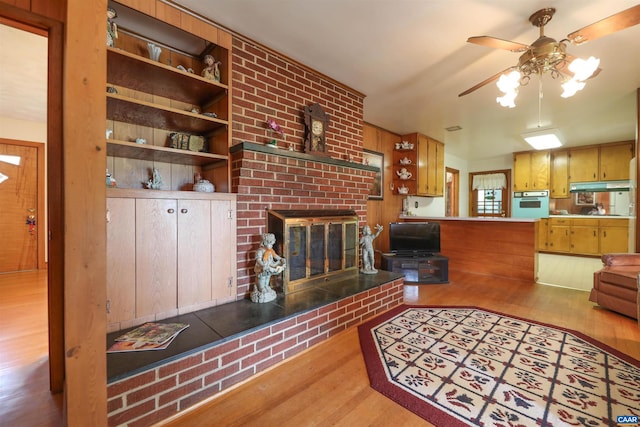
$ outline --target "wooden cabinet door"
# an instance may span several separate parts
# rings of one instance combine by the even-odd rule
[[[629,240],[629,220],[623,219],[602,219],[599,221],[600,225],[600,254],[613,253],[624,253],[628,252]]]
[[[599,180],[599,147],[588,147],[586,148],[574,148],[570,150],[569,167],[569,182],[591,182]]]
[[[430,140],[430,144],[433,144],[435,148],[435,174],[433,187],[435,196],[443,196],[444,194],[445,171],[444,164],[444,144],[438,141],[434,140]]]
[[[513,187],[514,191],[523,191],[530,190],[531,164],[531,153],[527,152],[522,153],[514,153],[514,180]]]
[[[633,156],[633,143],[626,143],[624,144],[614,144],[604,145],[600,147],[600,180],[628,180],[630,177],[630,162]]]
[[[177,211],[177,201],[173,199],[136,199],[136,318],[173,311],[177,313]]]
[[[212,252],[211,215],[211,200],[196,200],[180,199],[177,205],[178,232],[177,237],[177,305],[178,309],[186,308],[186,311],[193,311],[195,305],[208,303],[212,300],[211,287],[212,276],[211,267]],[[230,246],[226,246],[224,250],[229,250]]]
[[[428,171],[429,165],[429,150],[427,138],[421,135],[418,135],[417,140],[417,159],[418,163],[417,174],[417,194],[424,196],[429,194],[429,175]]]
[[[548,245],[547,241],[548,237],[549,226],[547,217],[539,220],[538,227],[538,246],[537,251],[546,251]]]
[[[532,190],[549,190],[550,184],[550,150],[544,151],[531,152],[531,167],[530,165],[531,175],[530,181]]]
[[[106,245],[107,321],[109,325],[109,330],[119,330],[129,325],[120,325],[120,322],[132,321],[136,316],[135,310],[136,292],[135,207],[135,199],[129,198],[107,198],[107,241]]]
[[[211,210],[211,238],[213,250],[212,255],[212,261],[210,267],[212,275],[212,289],[211,287],[212,298],[219,304],[229,302],[235,300],[237,285],[237,267],[236,263],[237,257],[236,246],[236,212],[235,201],[212,201]]]
[[[550,222],[547,243],[547,247],[549,251],[558,252],[570,252],[571,247],[570,228],[572,228],[568,225],[552,225]]]
[[[563,150],[561,151],[553,152],[551,158],[551,192],[550,197],[555,198],[569,198],[568,161],[568,151]]]
[[[584,226],[580,225],[576,226],[574,224],[571,228],[571,253],[582,254],[597,255],[599,252],[599,240],[598,227],[594,225],[586,225]]]

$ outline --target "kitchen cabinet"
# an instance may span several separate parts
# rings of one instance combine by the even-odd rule
[[[598,219],[580,219],[578,220],[571,220],[570,252],[575,254],[596,255],[599,253],[599,242]]]
[[[569,188],[568,153],[568,150],[560,150],[551,152],[551,181],[550,198],[566,198],[570,197]]]
[[[629,219],[587,217],[579,218],[549,217],[548,222],[547,244],[546,249],[539,245],[539,251],[577,254],[584,255],[600,255],[605,253],[628,252],[628,241]]]
[[[569,151],[569,182],[586,182],[620,180],[626,180],[630,178],[630,161],[634,154],[634,142],[630,141],[626,142],[605,144],[580,148],[571,148]]]
[[[630,179],[630,162],[634,155],[634,146],[633,142],[625,142],[627,143],[615,144],[608,144],[600,146],[600,179],[604,181],[613,180],[626,180]]]
[[[600,254],[613,253],[624,253],[628,252],[629,236],[629,219],[599,219]]]
[[[571,233],[570,235],[571,222],[569,219],[551,218],[549,219],[548,230],[549,230],[547,242],[547,250],[554,252],[563,252],[567,253],[570,252],[571,246]]]
[[[549,218],[543,218],[539,220],[538,227],[538,246],[537,251],[546,251],[548,246]]]
[[[569,182],[590,182],[597,181],[599,176],[599,149],[596,145],[591,147],[579,148],[571,148],[569,154]]]
[[[177,9],[164,15],[177,17],[181,28],[177,28],[135,9],[139,2],[133,2],[130,7],[110,1],[110,6],[117,10],[119,24],[119,34],[114,47],[107,47],[107,129],[111,132],[107,139],[107,167],[122,188],[140,188],[152,169],[158,169],[164,180],[163,189],[180,190],[192,183],[196,172],[215,184],[217,191],[228,191],[230,183],[229,147],[231,142],[231,102],[229,98],[231,74],[230,35]],[[199,76],[205,54],[211,54],[220,64],[220,82]],[[150,59],[146,49],[149,42],[158,44],[162,49],[158,62]],[[152,35],[144,34],[143,21],[158,30]],[[173,48],[172,42],[182,44],[181,48]],[[176,144],[176,134],[182,135]]]
[[[415,192],[410,191],[409,194],[414,194],[420,196],[431,196],[440,197],[444,195],[444,182],[445,178],[444,165],[444,144],[434,139],[418,133],[414,133],[402,136],[402,140],[414,145],[415,153],[417,162],[416,169],[416,173]]]
[[[513,187],[514,191],[544,190],[548,190],[550,186],[550,150],[536,151],[514,153],[514,183]]]
[[[117,330],[148,321],[157,320],[236,300],[236,252],[228,248],[236,248],[235,195],[226,193],[203,193],[145,190],[109,189],[107,203],[107,301],[109,331]]]

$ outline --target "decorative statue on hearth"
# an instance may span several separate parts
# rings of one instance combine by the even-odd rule
[[[362,235],[360,242],[362,257],[362,267],[360,271],[364,274],[376,274],[378,271],[374,267],[374,263],[375,259],[374,255],[373,240],[379,236],[383,229],[382,225],[376,224],[376,233],[373,235],[369,226],[365,225],[362,230]]]
[[[219,67],[221,63],[220,61],[216,61],[212,55],[205,55],[203,62],[205,67],[201,73],[202,77],[210,80],[214,80],[220,82],[221,76]]]
[[[113,20],[117,17],[117,13],[115,9],[108,7],[107,10],[107,25],[106,42],[107,46],[112,47],[114,46],[114,41],[118,38],[117,25]]]
[[[276,241],[274,233],[264,233],[262,236],[262,242],[256,253],[256,261],[254,271],[256,274],[256,283],[253,291],[250,295],[252,302],[261,303],[265,303],[276,299],[276,292],[270,287],[271,275],[282,273],[286,268],[286,259],[277,255],[273,247]]]

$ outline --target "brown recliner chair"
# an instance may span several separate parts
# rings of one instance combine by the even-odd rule
[[[640,297],[639,277],[640,271],[640,253],[611,253],[602,255],[603,268],[594,273],[594,285],[590,295],[589,300],[603,307],[636,319],[640,319],[640,308],[638,304]]]

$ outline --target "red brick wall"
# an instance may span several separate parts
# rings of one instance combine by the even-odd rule
[[[266,209],[352,209],[358,214],[362,226],[366,218],[368,189],[376,173],[349,166],[349,162],[359,165],[362,161],[363,135],[363,96],[260,47],[235,37],[233,47],[233,129],[232,136],[234,145],[244,142],[264,144],[273,138],[266,126],[266,120],[273,118],[284,130],[284,137],[276,137],[280,150],[274,149],[274,155],[245,150],[233,156],[231,192],[237,193],[238,237],[238,299],[246,298],[252,287],[253,277],[254,254],[260,243],[260,235],[266,231]],[[330,117],[326,138],[329,157],[347,165],[336,165],[319,161],[294,159],[280,156],[276,153],[292,146],[295,152],[302,152],[304,133],[303,107],[318,102]]]
[[[401,304],[403,300],[403,278],[269,326],[139,374],[108,385],[108,426],[147,426],[169,417],[186,408],[252,376],[334,335]]]

